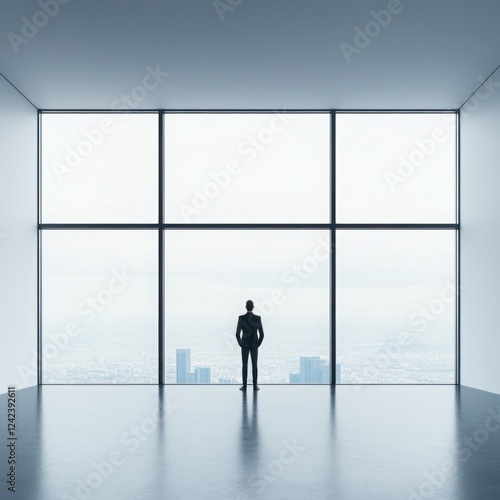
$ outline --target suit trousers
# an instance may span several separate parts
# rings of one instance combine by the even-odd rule
[[[258,352],[258,346],[241,346],[242,360],[242,373],[243,385],[245,386],[247,385],[248,365],[248,360],[249,354],[251,355],[253,384],[254,386],[257,385],[258,369],[257,370]]]

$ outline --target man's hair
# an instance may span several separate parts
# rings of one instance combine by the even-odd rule
[[[246,305],[247,312],[248,311],[252,311],[254,307],[254,304],[252,300],[247,300]]]

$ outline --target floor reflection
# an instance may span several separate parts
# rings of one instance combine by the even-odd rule
[[[20,500],[50,500],[86,497],[95,500],[145,500],[162,498],[246,500],[256,498],[298,500],[306,498],[351,500],[432,499],[478,500],[500,498],[500,396],[464,387],[442,386],[263,386],[261,391],[242,393],[234,386],[45,386],[17,391],[18,445],[18,490],[14,498]],[[6,394],[0,396],[0,418],[6,422]]]
[[[260,437],[258,419],[258,392],[252,390],[242,391],[241,397],[242,401],[240,436],[239,442],[240,466],[240,482],[242,491],[239,497],[242,500],[249,498],[253,487],[258,486],[258,471],[261,466],[261,458]]]

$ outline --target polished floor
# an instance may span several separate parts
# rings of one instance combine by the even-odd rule
[[[236,386],[45,386],[17,391],[16,494],[8,492],[6,482],[2,478],[0,497],[27,500],[54,500],[229,499],[233,500],[268,499],[411,500],[432,499],[500,500],[500,396],[464,387],[439,386],[262,386],[258,393],[241,393]],[[0,396],[3,442],[6,435],[6,394]],[[2,446],[2,477],[6,475],[8,447]]]

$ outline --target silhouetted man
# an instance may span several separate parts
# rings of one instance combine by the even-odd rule
[[[260,390],[257,384],[258,368],[257,370],[258,352],[258,348],[262,343],[264,336],[261,317],[256,315],[252,312],[254,307],[253,301],[249,300],[246,303],[247,314],[239,316],[237,325],[236,334],[237,341],[241,348],[242,358],[242,372],[243,384],[239,389],[245,391],[247,387],[248,359],[250,353],[252,362],[252,373],[254,390]],[[240,337],[240,332],[243,335]]]

